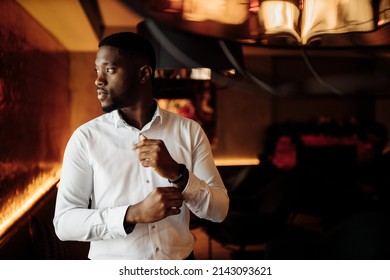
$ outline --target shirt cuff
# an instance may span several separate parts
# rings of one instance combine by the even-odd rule
[[[107,224],[109,232],[113,232],[122,236],[127,236],[127,234],[124,228],[123,222],[128,208],[128,206],[121,206],[119,207],[111,208],[108,215],[108,219]]]

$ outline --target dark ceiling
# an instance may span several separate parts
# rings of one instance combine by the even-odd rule
[[[214,79],[259,93],[269,93],[283,96],[300,95],[336,94],[340,96],[351,95],[385,95],[390,94],[389,76],[390,72],[390,18],[389,1],[375,0],[326,1],[300,0],[279,1],[263,0],[238,1],[172,0],[157,1],[149,0],[123,1],[146,19],[138,30],[152,40],[165,60],[160,61],[160,68],[179,68],[210,67],[214,72]],[[233,83],[227,80],[215,70],[230,67],[236,69],[238,74]]]
[[[176,29],[196,34],[229,40],[233,40],[261,46],[269,45],[289,47],[298,45],[327,47],[354,46],[390,46],[390,32],[388,24],[390,20],[390,2],[386,0],[351,0],[329,1],[307,0],[286,0],[282,1],[266,0],[216,0],[212,1],[206,0],[124,0],[123,2],[146,18],[150,18]]]

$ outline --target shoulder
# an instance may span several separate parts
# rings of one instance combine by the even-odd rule
[[[160,112],[163,122],[165,121],[168,122],[173,122],[178,123],[182,125],[188,125],[186,126],[196,127],[200,128],[201,127],[199,123],[194,120],[180,115],[176,113],[165,110],[161,110]]]
[[[161,113],[162,120],[162,124],[167,128],[173,132],[183,134],[190,135],[193,137],[197,135],[201,135],[204,134],[203,127],[202,129],[201,124],[194,120],[180,115],[176,113],[168,111],[162,110]]]
[[[89,136],[91,136],[97,133],[100,133],[106,130],[110,127],[115,127],[115,122],[111,114],[110,113],[106,113],[104,114],[99,116],[95,118],[90,120],[76,128],[73,133],[73,137],[81,138],[79,137],[85,138]]]
[[[111,113],[105,113],[90,120],[79,126],[76,130],[81,130],[81,131],[89,129],[100,125],[107,124],[112,124],[115,122]]]

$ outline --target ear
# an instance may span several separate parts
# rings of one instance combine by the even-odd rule
[[[139,79],[141,83],[146,83],[146,81],[150,79],[152,75],[152,68],[148,65],[143,65],[139,70]]]

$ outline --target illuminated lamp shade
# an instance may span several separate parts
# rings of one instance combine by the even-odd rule
[[[379,6],[379,20],[378,25],[381,26],[386,25],[384,24],[390,23],[390,1],[386,0],[381,0]]]
[[[220,70],[233,69],[236,62],[242,67],[244,66],[244,60],[240,42],[222,40],[221,39],[194,34],[175,29],[149,19],[137,24],[137,33],[150,40],[156,52],[157,60],[157,69],[208,68],[215,70]]]

